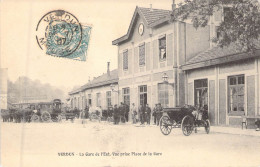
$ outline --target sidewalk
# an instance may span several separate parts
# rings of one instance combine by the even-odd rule
[[[210,133],[218,133],[229,134],[238,135],[251,136],[260,137],[260,131],[255,131],[255,129],[245,129],[245,127],[242,131],[241,127],[237,127],[219,126],[211,126],[210,131]],[[140,123],[134,124],[131,123],[131,122],[127,122],[125,123],[121,123],[118,125],[131,126],[139,127],[143,127],[160,128],[157,126],[152,124],[148,126],[146,125],[140,125]],[[81,124],[81,119],[76,119],[75,118],[74,123]],[[92,121],[89,121],[87,118],[87,122],[92,123]],[[100,121],[104,123],[107,121]],[[93,123],[95,122],[94,120]]]
[[[251,136],[260,137],[260,131],[256,131],[255,129],[245,129],[244,127],[243,131],[241,128],[232,127],[216,126],[211,126],[211,130],[210,131],[214,133],[222,133],[227,134],[242,135]]]

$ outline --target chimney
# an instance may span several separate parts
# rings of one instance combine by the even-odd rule
[[[176,8],[175,0],[173,0],[172,6],[172,10],[173,12]]]
[[[107,62],[107,75],[110,76],[110,62]]]
[[[150,4],[150,11],[153,11],[152,4]]]

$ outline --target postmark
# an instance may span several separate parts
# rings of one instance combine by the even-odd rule
[[[86,54],[91,30],[91,26],[82,25],[76,17],[72,14],[66,11],[62,10],[55,10],[50,12],[49,12],[42,17],[39,21],[36,28],[36,40],[39,47],[42,50],[48,55],[59,57],[63,57],[67,58],[80,60],[85,61],[86,59]]]

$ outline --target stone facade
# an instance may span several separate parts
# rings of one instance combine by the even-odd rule
[[[260,90],[259,92],[260,84],[259,80],[260,76],[259,72],[260,70],[260,58],[247,59],[238,61],[230,63],[226,63],[202,68],[195,69],[191,69],[186,71],[186,76],[187,95],[185,100],[187,104],[195,105],[197,96],[195,90],[196,92],[195,82],[201,80],[207,80],[207,94],[209,114],[211,123],[215,125],[241,125],[242,120],[241,116],[244,115],[252,116],[256,115],[260,115]],[[230,96],[235,96],[237,93],[233,91],[233,86],[236,84],[230,83],[232,78],[237,76],[243,79],[245,81],[239,81],[239,78],[236,82],[240,88],[240,94],[238,94],[236,98]],[[234,107],[234,103],[238,100],[238,107]],[[253,125],[254,121],[250,123]]]
[[[70,105],[72,109],[76,108],[80,110],[83,110],[86,106],[101,107],[101,108],[106,110],[107,109],[109,105],[113,105],[118,104],[118,75],[117,70],[109,71],[109,68],[107,73],[95,78],[79,88],[70,92],[69,91],[70,99]],[[113,90],[111,89],[111,85],[113,85]]]
[[[118,64],[119,86],[119,101],[124,102],[124,89],[130,89],[129,97],[130,99],[129,104],[134,103],[139,107],[142,103],[146,103],[153,107],[158,103],[162,103],[163,107],[169,107],[182,106],[185,102],[184,74],[180,67],[185,61],[198,53],[207,49],[210,47],[210,26],[196,30],[191,24],[179,21],[172,22],[170,19],[164,19],[170,16],[171,11],[165,12],[165,10],[144,8],[137,7],[129,27],[128,33],[124,36],[113,41],[112,43],[118,46]],[[161,39],[165,38],[166,56],[164,59],[160,59],[161,43]],[[143,44],[145,47],[145,63],[140,65],[140,48]],[[159,14],[162,18],[150,23],[149,22],[150,17],[154,18]],[[162,77],[166,74],[168,78],[168,82],[164,82]],[[139,34],[139,29],[140,25],[143,25],[143,33]],[[125,55],[127,52],[127,69],[125,68],[126,64]],[[141,91],[145,86],[145,92]],[[143,100],[144,92],[146,100]],[[163,17],[160,15],[166,15]]]

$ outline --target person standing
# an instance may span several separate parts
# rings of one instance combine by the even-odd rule
[[[120,117],[119,115],[120,119],[120,122],[123,122],[124,124],[125,120],[125,107],[123,103],[124,102],[121,102],[119,108],[119,113]]]
[[[129,105],[125,104],[124,103],[125,109],[125,114],[126,122],[130,121],[129,120]]]
[[[146,104],[145,111],[145,118],[148,125],[150,125],[151,113],[151,109],[148,104]]]
[[[143,125],[145,121],[145,108],[144,104],[142,104],[139,111],[140,115],[141,126],[142,125]]]
[[[89,106],[86,106],[85,109],[85,119],[89,118]]]
[[[163,109],[160,103],[158,103],[157,112],[156,116],[157,115],[156,119],[157,117],[156,121],[157,119],[157,126],[159,126],[159,123],[160,119],[162,116]]]
[[[132,117],[133,121],[133,124],[136,124],[137,111],[134,103],[132,103],[131,112]]]
[[[80,113],[80,114],[81,124],[82,122],[84,129],[85,127],[85,111],[83,109]]]
[[[156,119],[157,115],[157,104],[155,104],[155,107],[154,107],[152,115],[154,119],[154,125],[156,125],[156,121],[157,117]]]
[[[114,124],[118,124],[119,122],[119,110],[117,106],[118,105],[114,105],[114,111],[113,109],[114,113],[113,115],[114,117]]]

